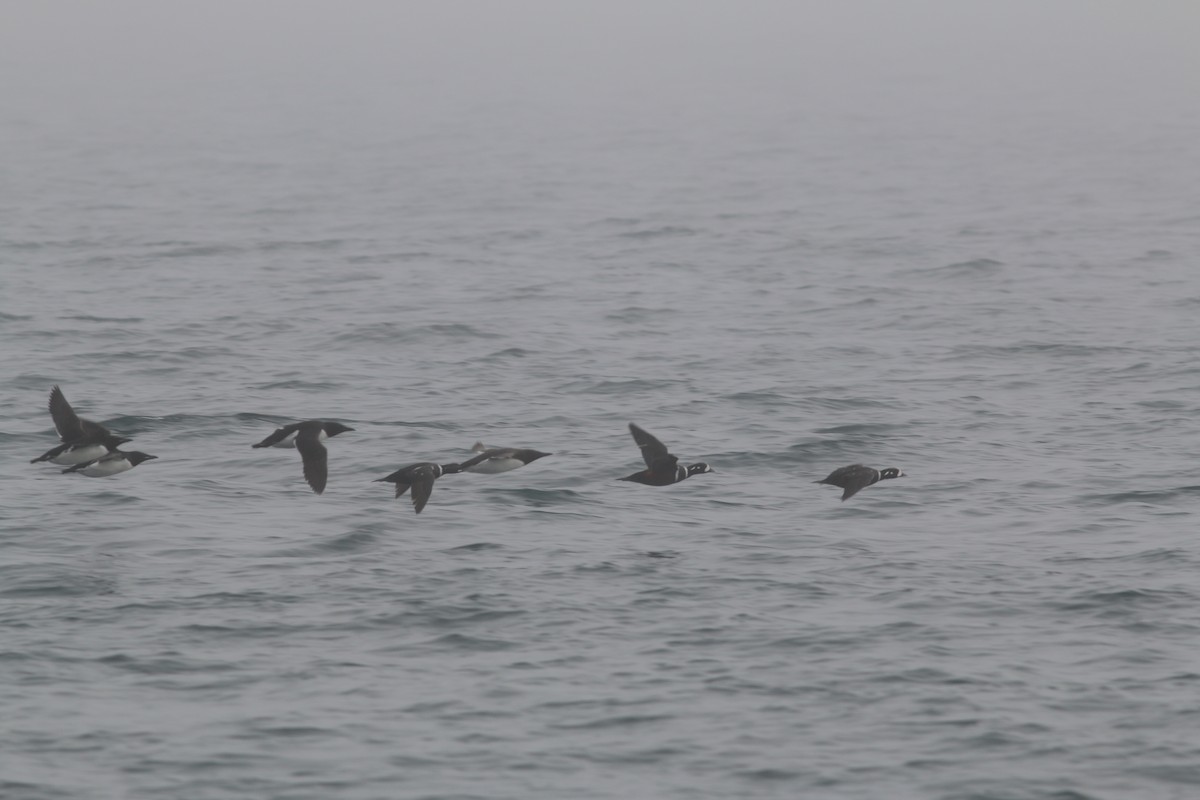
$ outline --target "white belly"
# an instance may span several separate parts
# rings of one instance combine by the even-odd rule
[[[466,471],[475,473],[492,474],[506,472],[521,467],[525,463],[515,458],[494,458],[487,459],[473,466],[469,467]]]
[[[71,466],[98,459],[108,453],[107,447],[97,444],[81,445],[67,450],[51,459],[51,463],[67,466]]]
[[[120,473],[129,470],[132,466],[128,460],[121,458],[105,461],[99,461],[91,465],[78,470],[80,473],[89,477],[104,477]]]

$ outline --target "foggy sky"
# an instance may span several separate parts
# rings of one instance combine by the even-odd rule
[[[691,0],[576,2],[521,0],[501,2],[306,2],[294,0],[176,3],[116,1],[101,3],[6,2],[0,8],[0,89],[12,114],[65,104],[205,102],[222,92],[271,97],[280,93],[339,92],[351,97],[385,94],[394,102],[416,105],[445,99],[671,103],[699,106],[719,103],[787,103],[844,107],[879,102],[881,85],[899,106],[929,91],[960,103],[1034,103],[1114,114],[1200,104],[1200,4],[1189,0],[1146,2],[1091,0],[908,0],[715,2]]]

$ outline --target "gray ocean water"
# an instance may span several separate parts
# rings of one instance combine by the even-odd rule
[[[1130,116],[1007,98],[1002,113],[980,98],[883,78],[874,105],[746,94],[738,80],[690,95],[675,85],[596,97],[499,91],[468,97],[261,77],[210,91],[157,85],[89,102],[86,76],[21,96],[4,112],[5,164],[0,224],[0,798],[78,798],[938,798],[944,800],[1137,800],[1200,797],[1200,549],[1200,431],[1200,115],[1194,105],[1146,103]],[[78,409],[160,457],[116,478],[90,479],[29,461],[56,442],[45,400],[56,383]],[[375,479],[414,460],[461,461],[475,441],[550,450],[554,455],[510,474],[445,476],[420,517]],[[330,487],[319,497],[304,485],[296,452],[250,448],[280,423],[335,418],[356,429],[329,442]],[[659,435],[683,461],[708,460],[717,471],[664,489],[616,482],[641,464],[628,421]],[[906,470],[847,501],[814,480],[854,462]]]

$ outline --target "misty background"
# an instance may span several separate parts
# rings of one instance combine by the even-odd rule
[[[1200,792],[1195,665],[1200,357],[1200,4],[1193,2],[231,2],[0,2],[0,375],[0,798],[287,798],[291,800],[792,797],[876,800],[1189,800]],[[92,479],[29,461],[55,444],[45,398],[57,383],[77,409],[158,458],[114,478]],[[477,441],[554,453],[510,474],[445,476],[420,516],[376,479],[417,460],[461,461]],[[329,488],[313,495],[295,453],[251,449],[275,427],[304,418],[336,419],[354,428],[329,443]],[[618,482],[641,464],[628,422],[656,434],[685,462],[705,460],[717,470],[662,489]],[[815,480],[854,462],[905,470],[846,501]]]

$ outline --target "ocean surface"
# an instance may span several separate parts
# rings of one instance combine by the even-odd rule
[[[1200,796],[1200,205],[1200,113],[1195,105],[1145,102],[1132,112],[1005,98],[1001,110],[967,94],[896,81],[871,104],[745,94],[738,80],[664,103],[665,87],[587,98],[506,91],[464,98],[312,82],[254,79],[220,91],[149,83],[105,102],[88,95],[86,74],[21,95],[0,114],[5,145],[0,242],[0,797],[27,800],[79,798],[541,800],[601,798],[813,798],[977,800],[1183,800]],[[114,478],[90,479],[29,461],[56,443],[45,401],[57,383],[82,416],[102,422],[158,458]],[[554,453],[513,473],[442,477],[421,516],[375,479],[416,460],[463,461],[477,440]],[[329,489],[313,495],[294,452],[250,448],[281,423],[334,418],[356,429],[329,442]],[[716,471],[663,489],[616,481],[641,467],[630,420],[658,436],[685,462],[708,460]],[[814,480],[857,462],[906,471],[847,500]]]

